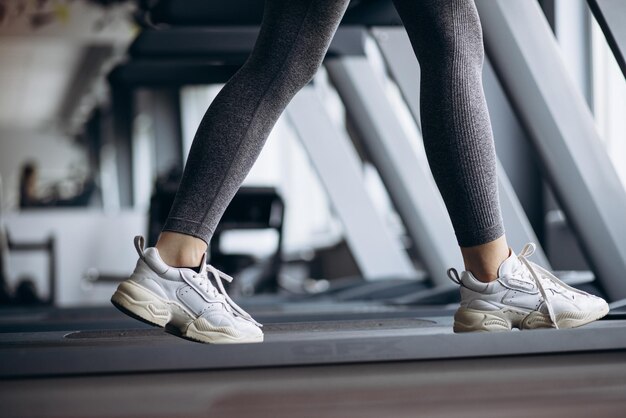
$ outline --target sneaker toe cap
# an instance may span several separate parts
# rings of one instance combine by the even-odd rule
[[[593,307],[594,311],[603,311],[608,312],[609,310],[609,306],[607,302],[603,299],[599,297],[593,296],[591,302],[590,300],[590,305]]]
[[[259,326],[254,323],[242,318],[237,317],[236,319],[237,323],[237,327],[240,331],[244,332],[248,335],[262,336],[263,332]]]

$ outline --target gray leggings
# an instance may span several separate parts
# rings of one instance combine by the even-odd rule
[[[312,79],[321,64],[328,47],[350,0],[266,0],[263,22],[255,47],[245,64],[226,84],[209,107],[196,133],[178,192],[164,229],[193,236],[209,242],[222,215],[254,163],[276,121],[295,94]],[[394,0],[421,66],[421,117],[424,143],[430,167],[451,219],[459,246],[466,247],[482,244],[496,239],[504,233],[498,198],[495,150],[489,116],[483,91],[481,75],[484,54],[480,21],[473,0]]]

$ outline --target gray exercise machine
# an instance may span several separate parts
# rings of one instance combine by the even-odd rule
[[[568,220],[579,239],[581,247],[588,259],[599,283],[611,301],[626,297],[626,280],[622,280],[626,265],[626,193],[598,136],[591,113],[582,96],[573,84],[561,59],[555,39],[538,4],[522,0],[475,1],[482,20],[487,53],[500,80],[527,131],[541,159],[543,169]]]
[[[600,26],[623,74],[626,76],[626,8],[623,0],[588,0],[589,6]]]
[[[385,92],[365,55],[327,58],[325,65],[333,82],[357,126],[359,137],[364,143],[381,175],[402,218],[435,285],[445,287],[450,284],[444,273],[450,266],[462,267],[462,263],[450,221],[440,194],[433,180],[424,157],[419,155],[402,129],[400,121],[393,111]],[[419,67],[405,32],[402,28],[374,28],[374,38],[378,40],[389,71],[398,85],[418,126],[419,122]],[[515,248],[520,248],[528,241],[538,241],[508,179],[499,163],[498,170],[502,208],[508,239]],[[540,263],[550,266],[539,245],[537,255]]]

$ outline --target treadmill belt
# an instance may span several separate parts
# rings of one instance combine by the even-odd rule
[[[358,331],[372,331],[384,329],[412,329],[416,327],[422,327],[430,325],[436,325],[436,322],[427,320],[406,318],[391,319],[330,321],[308,322],[296,322],[269,324],[264,326],[263,330],[266,334],[273,335],[285,333],[304,332],[308,333],[317,332],[324,332],[329,333],[347,331],[345,330]],[[65,338],[74,339],[120,338],[127,338],[151,336],[157,336],[163,333],[163,329],[158,328],[150,329],[124,330],[106,330],[78,331],[66,335]]]
[[[168,334],[159,329],[139,329],[108,331],[66,331],[27,333],[6,333],[0,335],[0,377],[51,376],[166,371],[235,369],[241,368],[354,363],[503,356],[531,354],[624,350],[626,346],[625,320],[602,320],[577,329],[517,331],[498,333],[453,334],[452,329],[452,317],[447,317],[399,318],[388,320],[359,320],[300,323],[273,324],[266,327],[265,343],[259,344],[206,345],[185,340]]]

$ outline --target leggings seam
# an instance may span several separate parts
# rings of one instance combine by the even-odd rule
[[[459,40],[456,25],[455,19],[458,18],[454,6],[448,2],[451,13],[452,26],[451,28],[454,36],[453,67],[453,77],[450,78],[452,87],[454,82],[461,83],[465,69],[459,65],[460,59],[458,55]],[[462,125],[464,129],[469,129],[464,133],[470,137],[473,133],[471,129],[472,121],[467,125],[470,125],[470,129],[459,122],[463,119],[459,117],[459,110],[464,111],[470,110],[465,105],[466,98],[465,96],[467,92],[461,89],[460,93],[456,103],[452,102],[453,110],[453,125],[457,127]],[[460,164],[467,166],[469,163],[468,158],[471,155],[462,155],[459,151],[460,142],[457,138],[455,142],[455,151],[459,157]],[[467,182],[468,178],[464,178],[463,185],[465,200],[471,195],[469,186]],[[472,213],[472,219],[479,219],[475,210],[470,201],[467,206]],[[454,93],[452,90],[449,97],[454,97]],[[471,118],[465,118],[469,120]]]
[[[266,88],[257,103],[255,110],[239,143],[234,155],[238,154],[245,139],[247,137],[254,120],[257,116],[261,106],[260,105],[267,95],[270,89],[282,71],[292,54],[302,33],[304,23],[309,15],[314,2],[311,0],[304,15],[301,22],[300,27],[286,57]],[[229,173],[234,163],[235,158],[232,158],[226,171],[217,190],[216,195],[217,196],[221,193]],[[198,224],[202,225],[215,204],[216,200],[215,199],[206,210]],[[193,232],[197,233],[197,229]]]
[[[452,26],[453,42],[452,61],[451,66],[453,75],[458,75],[458,71],[457,67],[458,63],[457,51],[458,45],[458,41],[457,32],[454,27],[454,22],[455,12],[451,3],[446,1],[450,15],[450,19],[453,21]],[[454,101],[451,105],[452,126],[456,127],[459,126],[458,122],[457,107]],[[454,83],[459,81],[452,77],[450,77],[447,81],[449,92],[448,98],[454,97]],[[464,164],[459,148],[460,145],[457,139],[454,143],[454,151],[460,164]],[[464,197],[467,198],[468,194],[468,188],[466,183],[464,180],[461,185]],[[472,212],[472,215],[475,219],[475,215],[471,208],[471,204],[465,206],[469,207]]]
[[[459,46],[462,41],[458,35],[456,19],[458,19],[458,25],[466,25],[468,17],[463,9],[458,12],[462,15],[458,16],[454,4],[448,3],[450,13],[450,17],[453,23],[451,28],[453,35],[452,70],[453,74],[448,83],[450,89],[449,97],[454,97],[454,82],[460,83],[464,82],[466,72],[474,70],[460,65],[461,59],[459,56]],[[475,141],[478,137],[472,118],[467,115],[472,112],[467,89],[462,89],[456,103],[452,103],[453,108],[452,110],[453,126],[463,126],[466,130],[465,134],[469,136],[469,141]],[[470,179],[464,178],[461,185],[463,189],[463,195],[466,200],[473,194],[480,194],[481,201],[484,196],[481,192],[487,189],[483,175],[479,175],[471,181],[478,183],[479,187],[471,187],[476,185],[468,182]],[[476,158],[472,158],[479,154],[477,142],[474,147],[471,147],[467,150],[468,154],[462,154],[460,151],[461,142],[457,139],[454,143],[454,148],[460,164],[468,168],[475,162]],[[465,206],[470,210],[472,219],[477,220],[487,220],[492,221],[492,216],[477,206],[476,202],[468,201]],[[474,233],[483,229],[476,230],[460,231],[460,233],[467,232]],[[466,117],[459,117],[459,112],[466,114]],[[493,226],[498,226],[500,222],[496,222]],[[466,123],[461,123],[465,119]]]

